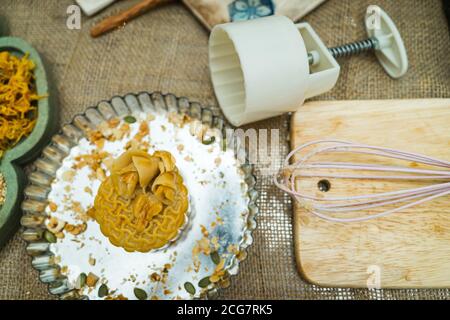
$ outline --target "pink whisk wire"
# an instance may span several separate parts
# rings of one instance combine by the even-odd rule
[[[336,140],[316,140],[301,145],[292,150],[287,156],[282,167],[274,177],[274,182],[277,187],[291,195],[311,213],[323,219],[335,222],[361,222],[386,216],[450,194],[450,162],[416,153],[406,152],[394,149]],[[343,197],[317,197],[297,190],[296,183],[297,179],[306,177],[341,179],[401,180],[434,181],[444,181],[426,186],[394,191]],[[366,163],[336,162],[313,162],[312,158],[320,154],[329,154],[331,153],[351,153],[404,161],[435,167],[437,168],[432,170],[397,166],[381,165]],[[368,210],[385,206],[404,203],[403,205],[378,213],[355,217],[347,217],[343,218],[330,215],[332,213],[348,213]],[[365,172],[376,172],[376,175],[317,173],[303,172],[317,169],[350,170]],[[307,153],[291,164],[293,156],[302,152],[309,147],[315,147]],[[394,173],[394,175],[384,175],[378,173]]]

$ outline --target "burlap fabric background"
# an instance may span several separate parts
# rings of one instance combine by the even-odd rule
[[[4,34],[7,29],[10,35],[21,37],[33,44],[42,55],[54,87],[52,93],[57,98],[54,107],[59,109],[61,122],[67,122],[76,114],[104,99],[130,92],[153,91],[171,92],[208,105],[216,105],[209,77],[207,63],[207,47],[208,33],[183,5],[174,4],[159,8],[134,21],[121,30],[95,40],[90,38],[88,31],[94,20],[83,18],[82,30],[67,30],[66,25],[66,10],[73,0],[0,0],[0,18]],[[450,42],[447,23],[440,0],[401,0],[395,1],[329,0],[303,19],[310,22],[328,46],[332,46],[365,37],[362,19],[368,4],[378,4],[390,14],[400,30],[409,54],[410,68],[408,74],[397,82],[389,78],[370,54],[341,60],[342,71],[337,86],[319,99],[368,99],[450,97]],[[259,226],[254,235],[255,243],[249,251],[248,259],[242,264],[240,274],[233,279],[231,287],[221,292],[221,298],[228,299],[252,298],[257,299],[361,299],[450,298],[450,290],[362,290],[321,288],[305,283],[297,272],[294,259],[292,225],[292,208],[289,198],[273,187],[270,178],[258,175],[258,187],[261,192]],[[37,273],[31,268],[30,259],[26,254],[24,243],[17,234],[0,252],[0,299],[51,299],[44,285],[39,282]],[[288,115],[254,124],[255,128],[281,128],[281,136],[288,137]],[[280,160],[288,152],[288,141],[284,142],[278,151]],[[128,5],[132,0],[115,5],[115,10]]]

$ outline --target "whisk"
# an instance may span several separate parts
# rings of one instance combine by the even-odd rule
[[[285,160],[282,169],[274,176],[274,183],[278,187],[291,195],[311,213],[325,220],[336,222],[352,222],[365,221],[386,216],[443,196],[450,195],[450,162],[434,158],[424,155],[387,148],[336,140],[316,140],[299,146],[290,152]],[[432,181],[430,185],[396,191],[351,196],[333,197],[320,197],[297,190],[296,181],[302,178],[311,177],[337,179],[359,179]],[[366,155],[394,160],[403,160],[412,163],[430,166],[430,169],[417,168],[402,166],[371,164],[370,163],[334,162],[312,161],[315,156],[333,153],[346,153]],[[375,214],[366,214],[362,216],[350,217],[344,215],[367,212],[375,208],[384,207],[394,205],[394,207]],[[297,154],[301,156],[294,163],[290,163],[292,157]],[[311,152],[304,152],[308,148],[313,148]],[[337,213],[345,217],[336,217]]]

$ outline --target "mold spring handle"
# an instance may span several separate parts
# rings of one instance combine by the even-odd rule
[[[379,48],[378,40],[375,38],[368,38],[363,40],[346,44],[340,46],[329,48],[328,49],[331,54],[334,58],[346,57],[351,55],[358,54],[369,51],[374,50],[378,50]],[[314,54],[310,52],[308,55],[308,61],[310,65],[316,63]]]
[[[376,20],[378,23],[372,23],[374,16],[367,13],[365,20],[368,37],[367,39],[327,49],[334,58],[345,57],[353,54],[357,54],[371,50],[374,50],[379,62],[384,69],[392,78],[397,79],[401,77],[407,72],[408,66],[408,60],[406,50],[399,32],[393,21],[382,9],[377,6],[371,6],[367,9],[376,13]],[[319,53],[315,51],[308,52],[308,60],[309,64],[314,66],[320,62],[320,58]]]

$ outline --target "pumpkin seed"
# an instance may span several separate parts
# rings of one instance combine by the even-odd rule
[[[222,140],[222,151],[226,151],[227,149],[227,140],[228,139],[224,138]]]
[[[202,140],[202,143],[205,145],[210,145],[215,142],[215,136],[210,137],[208,140]]]
[[[138,288],[134,288],[134,293],[136,297],[140,300],[146,300],[147,298],[148,297],[146,292],[142,289]]]
[[[217,251],[213,251],[215,252],[212,252],[210,256],[212,261],[213,261],[213,263],[217,265],[219,264],[221,259],[219,253]]]
[[[199,281],[198,285],[200,288],[204,288],[208,287],[211,282],[209,278],[209,276],[204,278]]]
[[[98,292],[98,296],[101,298],[107,296],[108,296],[109,292],[109,290],[106,284],[102,284],[99,288]]]
[[[44,234],[44,237],[47,242],[52,243],[56,243],[57,241],[56,236],[51,232],[47,230],[46,230]]]
[[[135,117],[128,115],[130,116],[125,116],[124,119],[124,121],[131,124],[131,123],[135,123],[137,121]]]
[[[75,287],[76,289],[80,289],[85,286],[86,282],[87,275],[85,273],[81,273],[78,277],[75,283]]]
[[[185,290],[189,293],[193,295],[196,293],[196,290],[193,284],[189,282],[185,282],[184,285]]]

